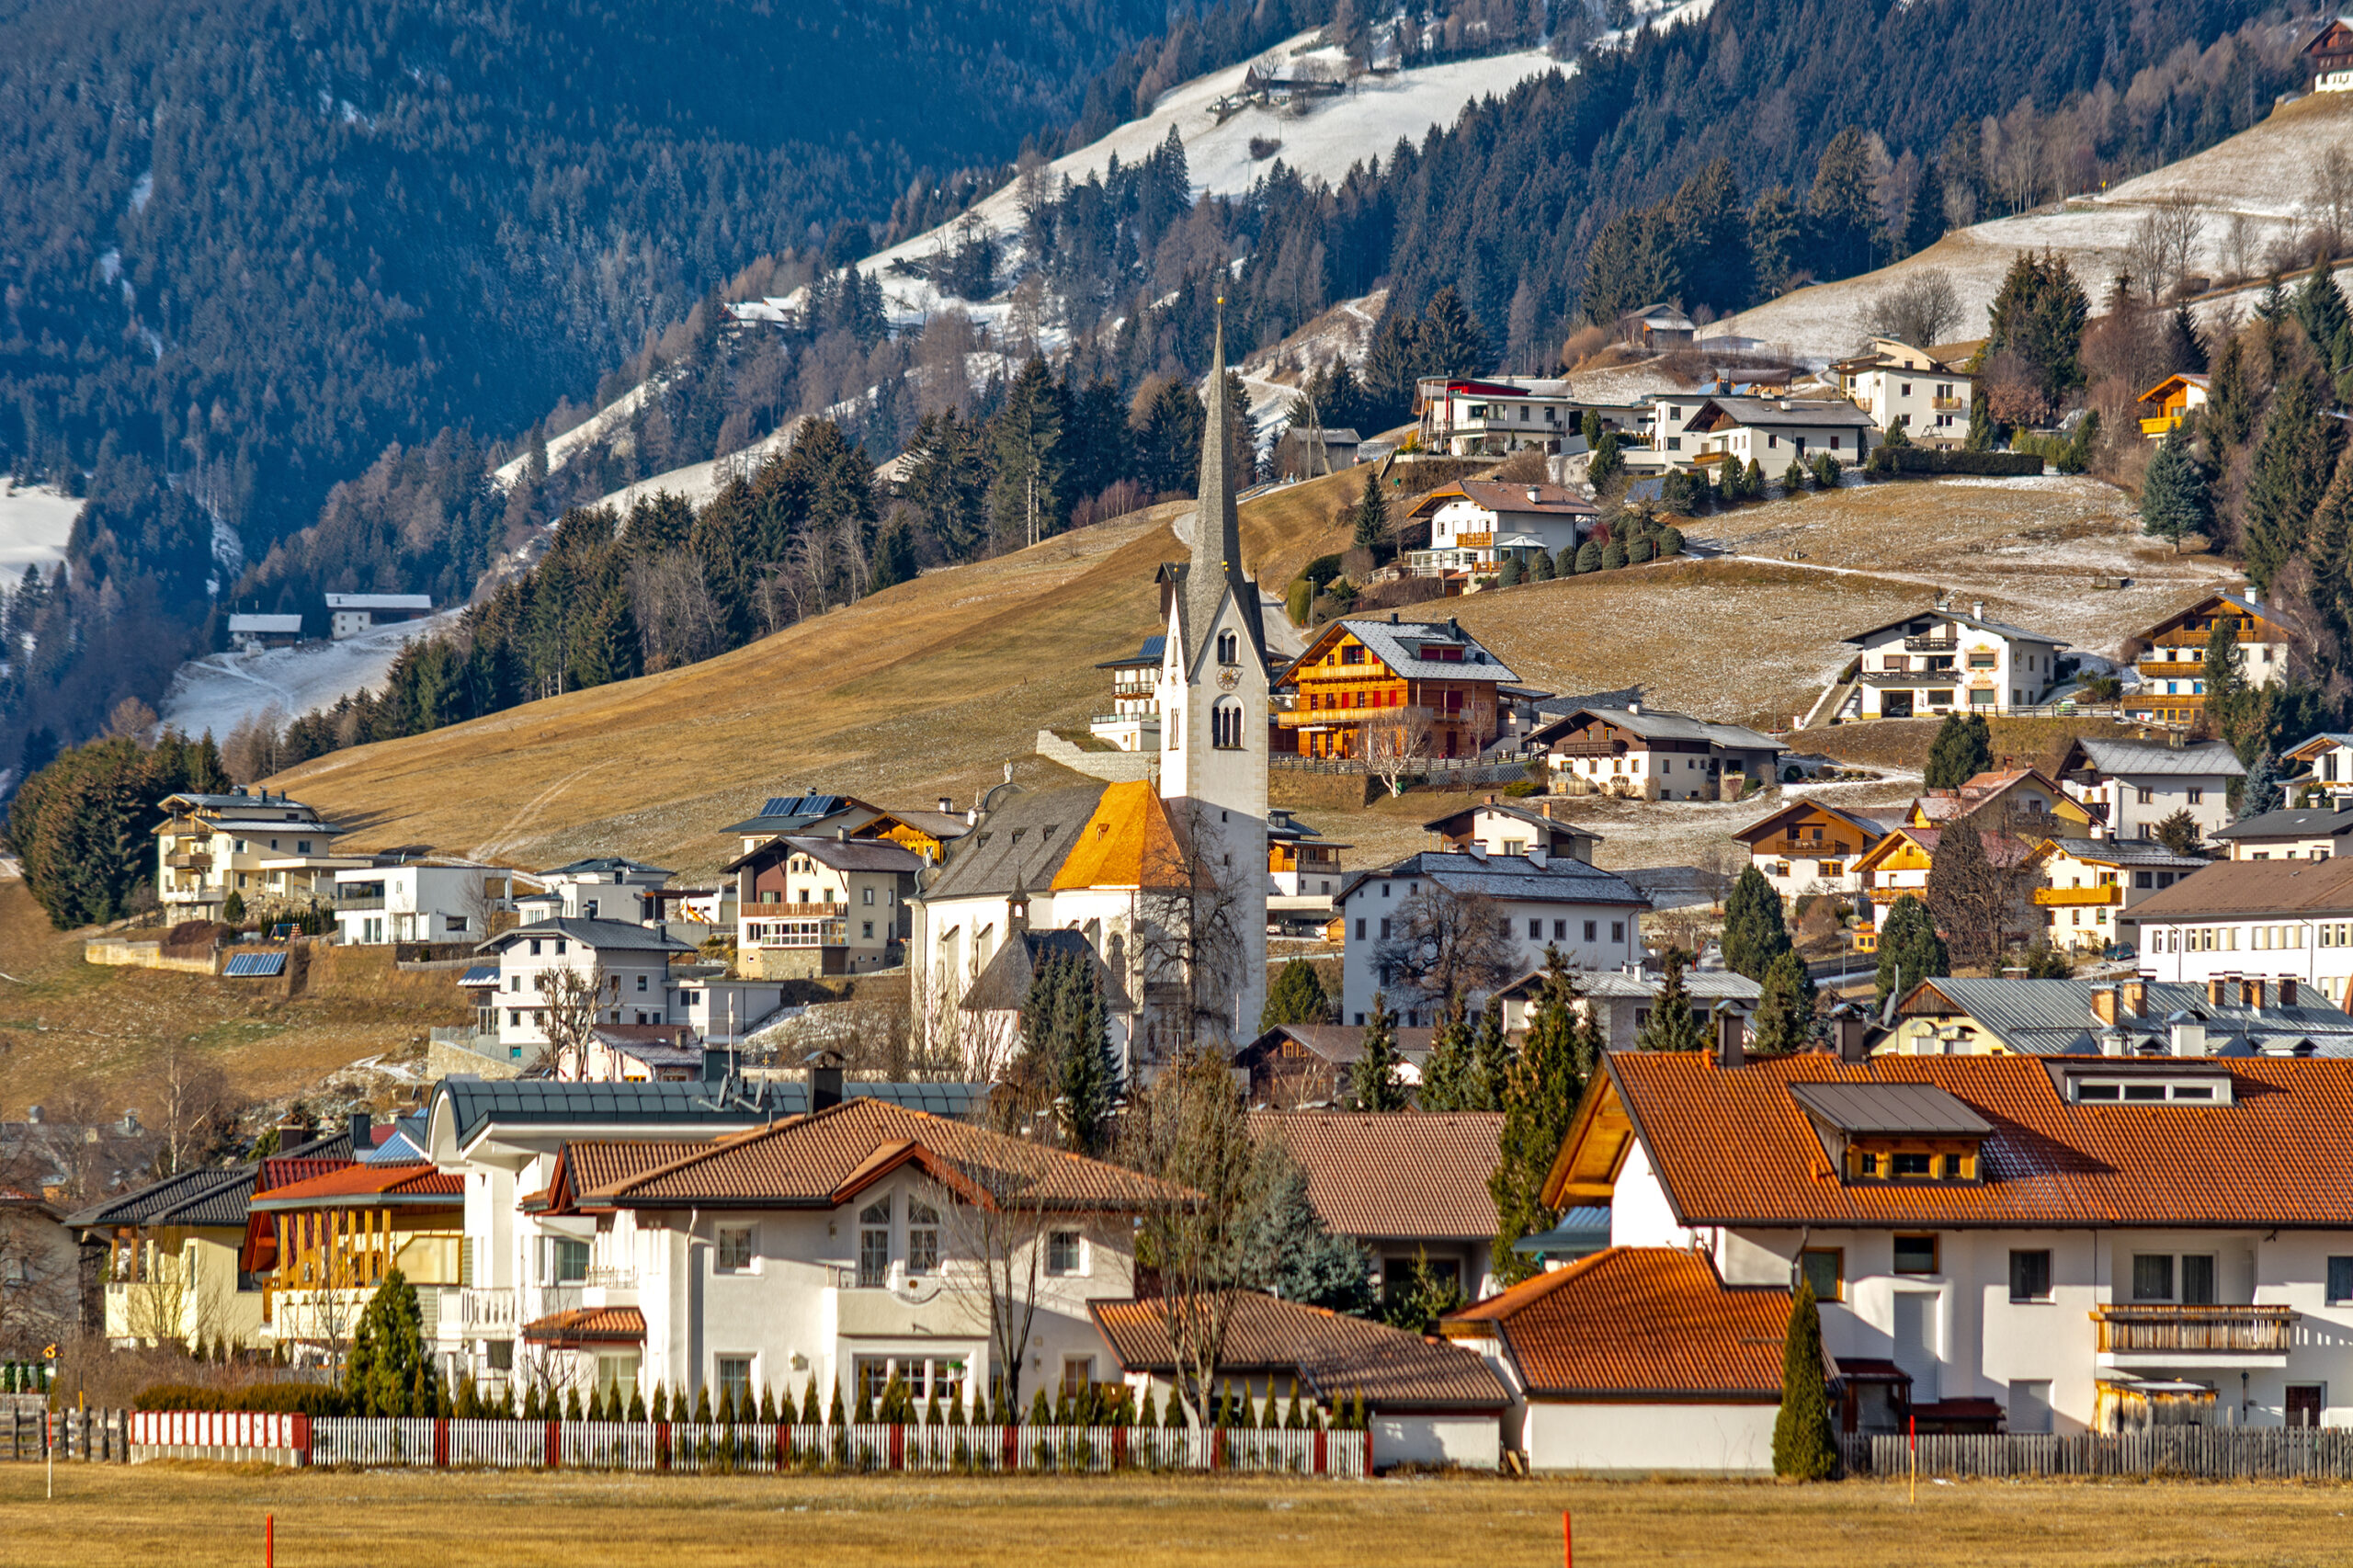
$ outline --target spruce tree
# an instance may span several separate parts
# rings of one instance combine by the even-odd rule
[[[2330,414],[2309,376],[2291,373],[2278,387],[2256,449],[2246,491],[2243,550],[2248,579],[2259,589],[2268,589],[2274,574],[2301,546],[2334,471],[2344,438],[2343,424]]]
[[[1725,901],[1725,920],[1721,944],[1725,968],[1751,979],[1761,980],[1774,960],[1792,947],[1784,918],[1781,898],[1754,863],[1745,866]]]
[[[1636,1034],[1635,1049],[1654,1051],[1696,1051],[1708,1050],[1711,1044],[1709,1026],[1694,1009],[1685,980],[1684,955],[1679,949],[1669,947],[1665,956],[1665,968],[1660,988],[1650,1006],[1647,1018]]]
[[[1404,1110],[1411,1102],[1402,1076],[1404,1060],[1396,1042],[1397,1012],[1386,1006],[1384,994],[1376,993],[1358,1058],[1351,1066],[1346,1096],[1347,1108],[1359,1111],[1388,1112]]]
[[[1836,1472],[1837,1458],[1829,1411],[1819,1311],[1810,1282],[1801,1278],[1794,1295],[1785,1339],[1782,1398],[1774,1428],[1773,1460],[1776,1475],[1802,1481],[1828,1480]]]
[[[1427,1112],[1446,1112],[1483,1108],[1470,1103],[1478,1094],[1472,1053],[1472,1030],[1467,1016],[1461,993],[1450,996],[1434,1034],[1431,1050],[1425,1062],[1417,1099],[1419,1108]]]
[[[2216,443],[2218,464],[2222,452],[2244,446],[2254,431],[2258,400],[2246,362],[2243,338],[2234,334],[2226,340],[2213,371],[2209,399],[2201,415],[2202,423]]]
[[[1505,1109],[1514,1057],[1504,1024],[1502,1000],[1491,995],[1483,1009],[1473,1037],[1472,1050],[1475,1092],[1472,1102],[1461,1108],[1494,1112]]]
[[[1074,956],[1064,963],[1062,1043],[1055,1072],[1055,1106],[1065,1146],[1090,1156],[1099,1153],[1120,1087],[1118,1064],[1108,1036],[1108,1011],[1097,966],[1090,957]]]
[[[1497,574],[1497,586],[1506,588],[1519,585],[1524,574],[1517,552],[1506,554]]]
[[[2272,751],[2267,746],[2258,755],[2244,778],[2234,820],[2241,822],[2280,809],[2283,803],[2283,791],[2278,778],[2276,763]]]
[[[2213,506],[2205,470],[2197,460],[2181,428],[2167,433],[2152,460],[2144,478],[2140,514],[2143,534],[2167,540],[2178,553],[2182,539],[2190,534],[2211,535],[2213,523]]]
[[[1329,1022],[1331,1015],[1331,1001],[1313,965],[1302,958],[1287,960],[1269,985],[1259,1025],[1261,1032],[1284,1025],[1305,1025]]]
[[[1392,521],[1386,496],[1381,487],[1378,466],[1368,466],[1359,495],[1352,512],[1352,544],[1357,548],[1370,551],[1378,562],[1389,551],[1392,544]]]
[[[1880,922],[1875,992],[1875,1002],[1882,1002],[1900,984],[1905,992],[1924,980],[1949,974],[1949,955],[1926,903],[1909,892],[1898,897]]]
[[[1497,1162],[1487,1185],[1499,1220],[1494,1267],[1506,1284],[1532,1276],[1539,1265],[1512,1249],[1522,1238],[1546,1231],[1558,1222],[1559,1213],[1542,1203],[1542,1188],[1598,1057],[1591,1024],[1579,1025],[1574,976],[1557,948],[1548,946],[1538,1000],[1506,1089]]]
[[[1578,547],[1574,559],[1574,572],[1580,575],[1597,572],[1602,569],[1603,547],[1596,540],[1588,539]]]
[[[1753,1050],[1762,1054],[1786,1054],[1804,1050],[1812,1042],[1815,988],[1802,959],[1793,949],[1784,950],[1770,962],[1762,978],[1760,997],[1751,1023]]]
[[[2236,748],[2246,736],[2260,703],[2260,691],[2248,684],[2245,675],[2245,653],[2238,644],[2235,619],[2217,615],[2211,623],[2200,670],[2204,697],[2204,714],[2221,736]]]

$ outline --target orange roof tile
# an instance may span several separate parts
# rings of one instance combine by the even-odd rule
[[[1083,824],[1051,884],[1055,889],[1163,886],[1179,875],[1184,859],[1163,799],[1150,781],[1114,783],[1106,788],[1088,821]]]
[[[2206,1058],[2180,1065],[2232,1075],[2234,1104],[2069,1103],[2055,1074],[2098,1069],[2097,1061],[2050,1062],[2026,1056],[1918,1057],[1885,1054],[1854,1065],[1820,1053],[1764,1060],[1724,1070],[1711,1056],[1620,1051],[1609,1054],[1594,1106],[1618,1102],[1643,1143],[1679,1223],[1845,1226],[2179,1225],[2345,1228],[2347,1171],[2353,1168],[2353,1061],[2336,1059]],[[1916,1184],[1842,1181],[1790,1086],[1798,1083],[1933,1084],[1967,1104],[1993,1125],[1980,1144],[1979,1182]],[[1574,1136],[1554,1165],[1547,1193],[1563,1186],[1578,1153]],[[1579,1128],[1606,1128],[1608,1118],[1580,1113]]]
[[[1491,1239],[1498,1228],[1487,1181],[1496,1164],[1502,1115],[1486,1113],[1408,1113],[1301,1112],[1256,1114],[1254,1124],[1277,1132],[1308,1176],[1310,1202],[1328,1228],[1338,1234],[1367,1238]]]
[[[594,1343],[635,1343],[643,1341],[646,1330],[642,1313],[637,1307],[585,1308],[561,1312],[533,1321],[523,1327],[523,1337],[529,1343],[568,1346]]]
[[[1234,1375],[1269,1374],[1297,1376],[1312,1395],[1324,1401],[1361,1392],[1373,1409],[1503,1409],[1510,1399],[1497,1375],[1476,1355],[1441,1340],[1254,1292],[1236,1297],[1220,1366]],[[1125,1370],[1171,1372],[1175,1365],[1161,1306],[1154,1301],[1095,1301],[1088,1305],[1098,1329]]]
[[[1069,1211],[1132,1210],[1175,1197],[1176,1190],[1136,1172],[870,1097],[858,1097],[813,1115],[781,1121],[694,1149],[671,1162],[578,1191],[575,1201],[582,1208],[704,1206],[835,1208],[902,1166],[912,1163],[975,1202],[994,1193],[1037,1193],[1047,1206]]]
[[[313,1208],[371,1207],[391,1203],[456,1207],[463,1200],[463,1181],[459,1173],[440,1171],[428,1164],[394,1165],[351,1165],[256,1194],[250,1208],[269,1210]]]
[[[1641,1396],[1779,1403],[1781,1391],[1783,1347],[1791,1297],[1786,1289],[1737,1289],[1725,1286],[1706,1256],[1677,1248],[1610,1248],[1519,1284],[1442,1320],[1449,1336],[1461,1340],[1495,1333],[1533,1398],[1621,1400]]]

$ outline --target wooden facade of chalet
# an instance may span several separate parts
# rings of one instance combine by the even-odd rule
[[[1396,746],[1403,755],[1432,758],[1474,757],[1499,735],[1503,718],[1496,687],[1517,678],[1466,636],[1442,623],[1431,626],[1384,624],[1370,634],[1345,621],[1330,623],[1277,684],[1278,698],[1273,750],[1322,758],[1366,759],[1384,746]],[[1409,643],[1419,673],[1409,675],[1396,669],[1375,641]],[[1435,666],[1448,669],[1443,678],[1427,673]]]
[[[2139,421],[2141,432],[2149,439],[2160,439],[2181,426],[2191,413],[2210,401],[2211,377],[2203,374],[2180,373],[2170,376],[2143,394],[2139,400],[2144,411]]]
[[[1799,800],[1733,835],[1748,847],[1752,863],[1779,889],[1783,881],[1843,885],[1854,876],[1856,861],[1884,835],[1853,817],[1812,801]]]
[[[1268,871],[1277,875],[1294,873],[1308,876],[1339,877],[1341,871],[1340,850],[1347,846],[1313,841],[1270,838],[1268,844]]]
[[[2241,652],[2244,676],[2250,685],[2267,686],[2285,673],[2286,631],[2265,617],[2260,604],[2236,594],[2213,594],[2156,623],[2139,640],[2145,644],[2133,662],[2143,684],[2132,706],[2158,722],[2180,724],[2195,722],[2205,706],[2203,656],[2216,621],[2231,622]]]
[[[2302,49],[2302,56],[2313,74],[2311,86],[2314,92],[2353,89],[2353,24],[2342,17],[2332,18]]]

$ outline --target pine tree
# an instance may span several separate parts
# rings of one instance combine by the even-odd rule
[[[2268,589],[2272,577],[2302,544],[2333,472],[2344,437],[2343,425],[2328,412],[2310,376],[2298,374],[2286,377],[2277,389],[2256,448],[2246,490],[2243,550],[2248,579],[2259,589]]]
[[[1990,450],[1994,446],[1995,435],[1987,393],[1981,384],[1972,391],[1968,424],[1963,444],[1964,449],[1974,451]]]
[[[1651,1003],[1647,1018],[1636,1034],[1635,1046],[1638,1050],[1656,1051],[1696,1051],[1708,1050],[1711,1044],[1709,1026],[1693,1009],[1685,980],[1684,955],[1679,949],[1669,947],[1665,956],[1665,968],[1659,991]]]
[[[2167,433],[2152,460],[2144,478],[2140,512],[2143,534],[2167,540],[2178,553],[2182,539],[2190,534],[2211,535],[2213,523],[2213,507],[2206,472],[2194,456],[2181,428]]]
[[[1770,963],[1791,947],[1783,915],[1781,899],[1755,864],[1745,866],[1725,901],[1725,918],[1722,942],[1723,962],[1729,970],[1752,979],[1761,980]]]
[[[2283,791],[2278,778],[2276,763],[2272,751],[2268,746],[2258,754],[2244,778],[2234,820],[2242,822],[2280,808],[2283,802]]]
[[[1386,495],[1381,487],[1379,467],[1368,465],[1358,500],[1351,512],[1353,547],[1371,551],[1377,561],[1390,551],[1393,543],[1392,520]]]
[[[438,1379],[423,1331],[421,1310],[415,1289],[398,1267],[388,1270],[363,1311],[346,1361],[344,1392],[353,1409],[362,1415],[383,1417],[430,1415],[438,1401]]]
[[[1451,284],[1440,289],[1426,306],[1415,346],[1422,374],[1437,376],[1472,376],[1485,372],[1490,353],[1488,337]]]
[[[1776,1475],[1802,1481],[1827,1480],[1835,1474],[1838,1458],[1829,1414],[1819,1310],[1810,1281],[1800,1279],[1795,1292],[1786,1334],[1782,1398],[1774,1430],[1773,1460]]]
[[[1347,1108],[1359,1111],[1386,1112],[1404,1110],[1410,1105],[1410,1097],[1402,1077],[1403,1058],[1396,1042],[1397,1012],[1386,1006],[1384,994],[1376,993],[1358,1057],[1351,1067],[1345,1098]]]
[[[1950,962],[1946,945],[1938,933],[1927,904],[1915,895],[1906,892],[1896,899],[1880,923],[1875,1002],[1881,1002],[1900,985],[1905,992],[1924,980],[1949,974]]]
[[[1514,1058],[1504,1024],[1503,1003],[1499,997],[1490,996],[1483,1010],[1472,1040],[1473,1083],[1476,1086],[1475,1102],[1461,1108],[1494,1112],[1505,1109]]]
[[[1474,1083],[1475,1066],[1472,1058],[1472,1029],[1467,1018],[1463,997],[1460,992],[1449,997],[1434,1034],[1431,1049],[1423,1067],[1421,1085],[1416,1097],[1419,1108],[1427,1112],[1461,1111],[1486,1108],[1472,1105],[1480,1087]]]
[[[1779,954],[1767,968],[1761,982],[1761,994],[1751,1024],[1752,1048],[1761,1054],[1785,1054],[1803,1050],[1812,1042],[1815,989],[1803,960],[1792,948]]]
[[[2220,452],[2245,445],[2255,427],[2257,400],[2246,362],[2243,339],[2235,334],[2226,340],[2213,371],[2209,400],[2200,417]]]
[[[1066,1016],[1055,1071],[1056,1109],[1065,1146],[1090,1156],[1099,1153],[1120,1088],[1119,1069],[1108,1035],[1108,1011],[1097,966],[1090,957],[1074,956],[1064,963],[1063,1010]]]
[[[2216,616],[2211,623],[2200,671],[2205,699],[2203,713],[2222,738],[2237,748],[2249,732],[2260,705],[2261,693],[2246,682],[2244,652],[2238,645],[2235,619]]]
[[[1578,1021],[1574,979],[1557,948],[1548,947],[1538,999],[1506,1090],[1497,1163],[1487,1183],[1499,1220],[1494,1267],[1506,1284],[1536,1273],[1537,1264],[1513,1250],[1515,1243],[1556,1225],[1560,1214],[1542,1203],[1542,1189],[1599,1054],[1592,1020]]]
[[[1063,436],[1064,415],[1059,389],[1041,358],[1032,356],[1007,388],[1006,402],[990,425],[990,444],[995,457],[995,477],[988,491],[988,507],[996,539],[1009,548],[1019,548],[1059,531],[1065,509],[1060,491],[1064,465],[1059,449]]]
[[[1330,1020],[1331,1007],[1329,997],[1313,965],[1303,959],[1291,959],[1283,965],[1269,986],[1259,1025],[1261,1033],[1279,1026],[1325,1023]]]

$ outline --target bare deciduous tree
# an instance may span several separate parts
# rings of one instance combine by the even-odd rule
[[[1358,728],[1367,770],[1383,781],[1392,798],[1404,793],[1404,778],[1419,770],[1416,765],[1427,760],[1432,749],[1433,726],[1429,709],[1420,706],[1402,707],[1379,721],[1368,721]]]
[[[960,1173],[971,1186],[962,1192],[941,1182],[926,1183],[915,1198],[940,1218],[947,1245],[939,1278],[970,1320],[986,1332],[994,1361],[1003,1373],[1005,1397],[1017,1408],[1046,1278],[1052,1235],[1057,1231],[1086,1233],[1096,1227],[1047,1199],[1034,1172],[972,1161]],[[971,1393],[977,1399],[982,1392],[976,1379]]]
[[[1476,893],[1459,893],[1427,881],[1401,901],[1392,925],[1392,937],[1375,947],[1375,962],[1383,990],[1413,1009],[1440,1006],[1456,994],[1469,997],[1488,992],[1512,978],[1508,919],[1494,901]]]
[[[221,1067],[194,1051],[186,1042],[175,1040],[157,1062],[143,1098],[163,1144],[156,1156],[155,1174],[160,1178],[210,1163],[233,1137],[239,1107]]]
[[[588,966],[543,971],[537,978],[540,985],[532,1004],[540,1015],[546,1043],[526,1070],[524,1076],[553,1076],[578,1079],[586,1073],[590,1042],[605,998],[606,980],[602,966],[592,961]]]
[[[1243,895],[1249,878],[1263,875],[1263,863],[1236,865],[1221,824],[1199,801],[1187,801],[1173,824],[1175,841],[1151,850],[1142,869],[1145,886],[1137,893],[1136,955],[1143,983],[1146,1021],[1136,1059],[1146,1065],[1175,1059],[1196,1045],[1228,1049],[1257,1020],[1238,1017],[1239,981],[1254,944],[1264,944],[1263,926],[1249,917],[1256,905]]]
[[[1875,297],[1865,316],[1865,330],[1923,348],[1944,340],[1959,326],[1962,312],[1951,275],[1943,268],[1927,267],[1915,270]]]
[[[632,563],[628,572],[628,583],[647,673],[688,665],[712,656],[725,646],[724,617],[710,587],[701,558],[689,550],[667,551],[652,559]]]

